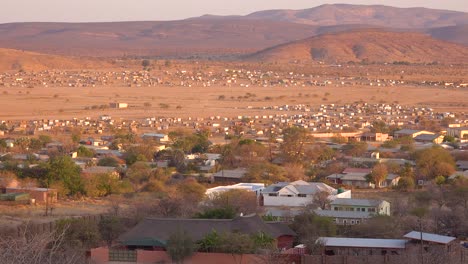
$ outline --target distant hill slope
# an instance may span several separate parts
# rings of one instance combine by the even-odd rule
[[[0,72],[15,70],[37,71],[49,69],[90,69],[107,67],[112,66],[106,62],[88,59],[67,57],[52,55],[47,55],[33,52],[29,52],[9,49],[0,49]]]
[[[340,63],[352,61],[357,62],[363,61],[376,62],[389,62],[402,61],[414,63],[428,63],[436,61],[443,63],[468,63],[468,47],[433,39],[429,36],[420,33],[394,32],[383,31],[374,29],[321,35],[298,41],[272,47],[245,57],[248,60],[257,60],[273,62],[286,62],[299,61],[303,62],[322,61],[329,63]]]
[[[363,24],[388,27],[393,28],[414,28],[412,29],[442,27],[468,24],[468,13],[444,10],[440,10],[424,8],[401,8],[379,5],[361,5],[339,4],[326,4],[314,8],[299,10],[269,10],[256,12],[246,16],[247,18],[256,19],[264,19],[278,21],[283,21],[313,25],[325,26],[330,25],[355,24]]]
[[[302,39],[315,34],[316,27],[308,25],[270,21],[254,21],[243,19],[230,18],[202,17],[203,18],[177,21],[157,22],[125,22],[103,23],[17,23],[0,25],[0,47],[29,50],[47,53],[72,55],[99,56],[150,55],[170,55],[203,53],[216,54],[250,52],[286,42]]]
[[[452,42],[461,44],[466,45],[468,46],[468,23],[467,25],[453,26],[438,28],[429,29],[427,32],[429,34],[433,37],[439,39],[444,40],[448,40]]]
[[[108,56],[112,57],[131,56],[178,56],[187,57],[194,56],[215,57],[219,55],[230,55],[245,54],[281,44],[325,33],[348,31],[363,28],[384,28],[389,31],[417,31],[432,35],[436,38],[468,45],[466,30],[468,23],[468,13],[420,8],[399,8],[384,6],[374,6],[337,4],[335,5],[325,5],[305,10],[279,10],[261,11],[245,16],[219,16],[209,15],[178,21],[116,22],[104,23],[20,23],[0,24],[0,47],[5,48],[25,50],[51,54],[79,56]]]

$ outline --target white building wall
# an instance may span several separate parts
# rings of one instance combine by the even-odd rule
[[[334,195],[332,195],[328,198],[331,200],[334,200],[338,198],[348,198],[348,199],[352,198],[351,191],[352,190],[347,190],[342,193]]]
[[[264,194],[264,206],[280,206],[301,207],[312,203],[313,199],[313,196],[311,195],[307,197],[299,197],[295,196],[291,197],[281,196],[268,196],[268,194]],[[339,198],[351,198],[351,190],[349,190],[342,193],[335,195],[330,195],[329,198],[331,201],[336,199]]]
[[[264,206],[284,206],[299,207],[307,205],[311,203],[312,201],[312,197],[295,197],[275,196],[268,196],[268,194],[264,195]]]

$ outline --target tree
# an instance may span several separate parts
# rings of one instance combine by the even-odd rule
[[[77,151],[78,158],[79,157],[86,157],[90,158],[94,157],[95,154],[94,151],[83,146],[80,146]]]
[[[101,238],[99,232],[97,224],[93,221],[88,220],[81,218],[77,218],[73,219],[62,219],[57,222],[57,226],[59,230],[63,230],[65,233],[65,243],[69,246],[73,248],[78,248],[83,250],[87,250],[94,247],[98,246],[99,242]]]
[[[367,143],[365,142],[361,142],[353,141],[349,143],[344,147],[344,152],[346,155],[358,157],[356,156],[362,156],[367,150]]]
[[[304,128],[298,127],[289,127],[283,130],[283,142],[280,147],[281,155],[286,162],[297,163],[301,163],[305,161],[305,157],[306,145],[312,142],[313,139],[309,132]]]
[[[144,162],[135,162],[129,167],[127,171],[126,176],[130,182],[131,182],[134,187],[135,190],[140,190],[143,186],[145,183],[149,181],[152,175],[152,169]]]
[[[416,152],[414,156],[416,162],[416,166],[417,174],[421,177],[429,179],[433,179],[438,176],[443,176],[447,177],[451,175],[455,170],[455,162],[453,158],[448,151],[438,146],[434,146],[434,147],[421,150]]]
[[[266,234],[263,232],[259,232],[251,236],[257,249],[271,249],[275,248],[275,244],[276,240],[272,237],[270,235]]]
[[[287,180],[285,171],[283,167],[266,162],[262,163],[256,164],[249,168],[243,179],[244,181],[251,182],[259,182],[272,183]]]
[[[410,177],[401,177],[396,188],[403,191],[407,191],[413,189],[415,185],[414,179]]]
[[[149,60],[145,59],[144,61],[143,59],[141,65],[145,68],[149,67],[151,64],[151,62]]]
[[[201,201],[205,194],[206,189],[202,184],[198,183],[195,179],[191,178],[189,178],[178,184],[176,187],[177,192],[184,198],[193,201]]]
[[[324,210],[329,206],[331,201],[329,197],[330,197],[330,192],[325,190],[323,191],[316,192],[313,196],[312,205],[315,207],[317,207]]]
[[[245,190],[236,189],[223,192],[212,193],[202,201],[202,209],[205,213],[207,212],[216,213],[221,215],[227,218],[234,218],[236,215],[245,214],[257,213],[259,210],[257,203],[257,195],[253,192]]]
[[[119,163],[117,159],[113,157],[105,157],[101,159],[100,159],[97,164],[98,166],[102,166],[115,167],[119,166]]]
[[[128,148],[124,156],[127,165],[130,166],[135,163],[139,161],[144,161],[144,162],[152,160],[154,155],[154,152],[151,145],[142,145],[140,146],[135,146]]]
[[[197,213],[194,218],[205,219],[233,219],[236,215],[236,211],[231,207],[220,207],[222,208],[217,208],[207,209],[202,212]]]
[[[0,259],[2,263],[15,264],[53,264],[57,263],[68,264],[82,264],[87,263],[84,252],[80,251],[75,248],[70,248],[65,245],[66,238],[65,234],[66,230],[54,230],[51,232],[31,233],[26,226],[20,233],[19,236],[0,236]]]
[[[375,121],[372,123],[371,132],[378,133],[389,133],[389,129],[387,125],[384,121]]]
[[[50,187],[51,184],[58,181],[62,182],[66,192],[65,194],[68,195],[85,194],[84,184],[80,174],[82,170],[74,162],[69,156],[58,156],[51,159],[48,164],[48,174],[47,187]]]
[[[183,263],[184,260],[192,255],[197,249],[196,245],[193,240],[185,230],[179,230],[172,234],[169,238],[166,245],[166,249],[168,254],[175,263]]]
[[[117,177],[115,175],[103,173],[104,174],[93,175],[87,176],[84,180],[86,195],[90,197],[103,197],[114,194],[120,194],[124,193],[133,192],[134,190],[131,185],[127,180],[122,181]]]
[[[216,248],[219,247],[221,240],[219,234],[215,231],[217,230],[213,230],[213,231],[205,235],[206,236],[197,243],[199,251],[204,252],[215,252]]]
[[[361,224],[351,226],[346,235],[351,237],[374,238],[398,238],[402,236],[402,231],[400,227],[398,219],[389,216],[383,215],[378,215]]]
[[[124,227],[121,221],[118,217],[114,216],[106,216],[100,219],[98,226],[99,228],[99,232],[103,240],[107,242],[108,247],[111,247],[113,243],[123,231]]]
[[[316,242],[319,237],[336,236],[336,226],[331,218],[326,217],[322,217],[310,212],[305,212],[301,214],[296,216],[295,216],[293,221],[291,227],[298,235],[300,242],[305,244],[307,248],[311,251],[315,251],[317,248],[317,244]]]
[[[387,167],[385,164],[379,163],[373,167],[372,171],[367,177],[368,182],[373,183],[378,187],[382,185],[380,184],[387,179],[388,173]]]

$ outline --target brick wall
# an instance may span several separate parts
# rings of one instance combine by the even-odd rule
[[[302,264],[315,264],[319,263],[334,264],[376,264],[380,263],[391,264],[414,264],[421,263],[420,255],[416,254],[407,254],[403,255],[387,255],[351,256],[333,256],[311,255],[304,255],[302,259]],[[465,252],[460,252],[456,254],[452,254],[441,258],[438,258],[435,256],[425,254],[424,258],[424,264],[468,264],[468,254],[465,250]]]

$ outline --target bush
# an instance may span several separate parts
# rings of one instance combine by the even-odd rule
[[[399,190],[403,191],[407,191],[414,188],[415,186],[415,182],[413,178],[407,177],[401,177],[399,181],[397,186],[395,187]]]

